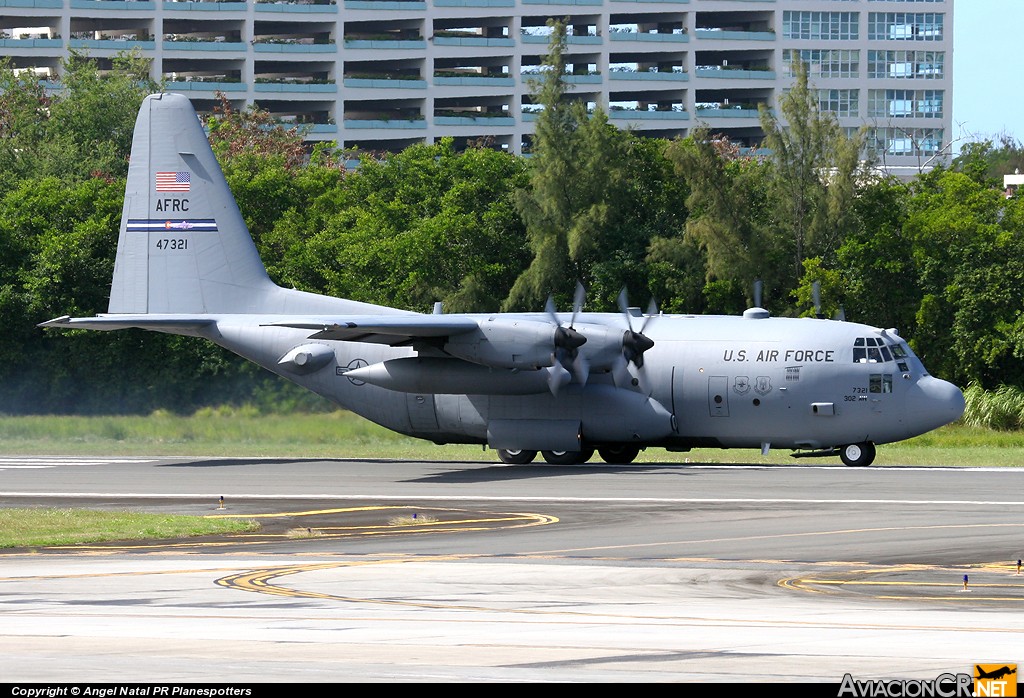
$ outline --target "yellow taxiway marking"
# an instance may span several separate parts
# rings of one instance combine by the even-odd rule
[[[464,517],[433,521],[425,520],[392,524],[388,523],[346,526],[307,526],[317,534],[307,537],[284,533],[263,533],[259,532],[228,534],[215,541],[191,540],[160,541],[149,543],[74,545],[41,547],[36,550],[98,555],[126,552],[169,552],[177,550],[191,551],[244,546],[257,546],[284,541],[320,541],[359,536],[390,535],[420,535],[446,533],[460,533],[487,530],[524,528],[548,525],[559,522],[558,518],[550,515],[526,512],[497,512],[493,514],[454,508],[388,505],[312,510],[308,511],[255,514],[233,514],[211,515],[207,518],[288,518],[312,516],[323,516],[374,511],[393,511],[400,513],[412,511],[429,515],[434,512],[469,515]]]
[[[1024,523],[994,523],[992,524],[940,524],[857,528],[772,534],[664,541],[648,543],[601,545],[559,550],[541,551],[534,551],[533,554],[580,552],[589,552],[607,549],[618,549],[629,550],[674,545],[743,542],[856,534],[901,531],[956,529],[1000,528],[1024,528]]]

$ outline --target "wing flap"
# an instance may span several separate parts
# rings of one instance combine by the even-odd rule
[[[417,339],[441,338],[467,333],[478,329],[478,322],[471,317],[451,315],[402,315],[398,316],[354,316],[350,318],[316,318],[268,323],[262,326],[283,327],[315,331],[309,339],[375,343],[393,346],[408,344]]]

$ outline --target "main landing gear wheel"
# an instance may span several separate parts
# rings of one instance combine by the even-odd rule
[[[860,443],[847,445],[841,448],[840,457],[842,461],[846,466],[857,467],[865,467],[870,465],[873,461],[876,454],[876,450],[874,444],[870,442],[864,442]]]
[[[609,464],[628,464],[634,461],[640,451],[640,446],[624,445],[599,448],[598,453],[605,462]]]
[[[595,451],[591,448],[580,451],[542,451],[542,456],[547,463],[555,465],[560,465],[581,464],[587,462],[592,456]]]
[[[533,461],[537,453],[535,450],[511,449],[497,449],[498,456],[502,463],[518,465],[527,464]]]

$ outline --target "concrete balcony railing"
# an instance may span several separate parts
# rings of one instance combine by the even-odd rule
[[[381,49],[386,50],[409,49],[426,49],[426,40],[420,39],[345,39],[344,44],[345,48],[354,49]]]
[[[162,45],[163,51],[206,51],[229,52],[245,52],[249,44],[238,42],[194,41],[172,41],[164,40]]]
[[[313,44],[289,43],[264,43],[256,42],[253,46],[254,51],[258,53],[279,53],[298,54],[321,53],[333,53],[337,51],[336,43]]]
[[[462,125],[479,127],[484,126],[515,126],[515,119],[511,116],[464,116],[436,115],[434,118],[434,125],[444,125],[455,126]]]
[[[731,80],[736,79],[776,80],[776,72],[768,70],[756,70],[738,69],[714,67],[697,67],[696,72],[697,78],[715,78]]]
[[[748,118],[759,119],[759,112],[758,108],[740,107],[731,108],[727,106],[724,107],[697,107],[696,111],[698,118],[729,118],[733,119],[740,118]]]
[[[337,93],[337,85],[334,83],[313,83],[291,82],[261,82],[257,81],[254,85],[255,91],[260,92],[285,93],[294,94],[319,93]]]
[[[354,10],[388,10],[411,11],[426,11],[426,2],[413,0],[408,1],[396,0],[344,0],[344,8]]]
[[[60,39],[15,39],[5,38],[0,40],[0,48],[14,48],[31,49],[40,48],[59,49],[63,48],[63,41]]]
[[[691,118],[689,112],[685,111],[654,111],[634,109],[609,109],[608,116],[611,119],[644,120],[687,121]]]
[[[177,2],[173,0],[163,0],[163,10],[172,12],[183,11],[188,12],[192,11],[203,12],[231,12],[244,14],[246,10],[246,3],[244,0],[216,2],[199,0],[193,1]]]
[[[427,129],[427,123],[424,118],[408,119],[388,118],[390,119],[344,119],[344,127],[347,129],[386,129],[391,130],[414,129]]]
[[[526,5],[551,5],[574,6],[599,6],[603,4],[603,0],[520,0],[521,4]]]
[[[477,86],[508,87],[516,85],[513,78],[505,76],[439,76],[435,75],[432,81],[434,85],[443,86]]]
[[[58,9],[63,8],[63,0],[0,0],[0,8],[20,8],[43,9]]]
[[[247,85],[240,82],[185,80],[167,80],[166,85],[169,91],[184,92],[213,92],[220,91],[225,93],[230,92],[247,91]]]
[[[338,6],[335,2],[316,4],[310,4],[291,2],[262,2],[258,0],[254,6],[256,12],[267,13],[283,13],[294,14],[299,13],[306,14],[325,13],[338,14]]]
[[[436,46],[479,46],[502,47],[515,47],[515,41],[509,38],[500,37],[496,38],[465,36],[455,36],[435,35],[432,39],[432,43]]]
[[[707,40],[766,41],[770,42],[776,40],[776,32],[766,31],[719,30],[709,29],[697,29],[695,33],[698,40]]]
[[[633,32],[613,31],[608,33],[611,41],[620,42],[672,43],[685,43],[689,42],[689,34],[685,33],[645,33]]]
[[[515,0],[433,0],[434,7],[515,7]]]
[[[585,35],[581,36],[570,35],[565,37],[567,45],[601,45],[604,37],[598,36]],[[550,41],[550,36],[546,35],[530,34],[521,34],[521,40],[523,43],[538,44],[548,44]]]
[[[134,40],[94,39],[70,39],[68,43],[69,48],[76,49],[92,49],[105,50],[126,51],[134,48],[138,48],[142,50],[155,50],[155,41],[151,40],[145,41]]]
[[[84,9],[107,10],[120,12],[143,11],[151,11],[155,9],[156,2],[144,0],[129,2],[114,0],[70,0],[70,9]]]
[[[418,79],[365,78],[349,78],[347,77],[343,79],[343,86],[347,88],[395,89],[427,89],[427,81]]]
[[[616,71],[614,70],[609,72],[609,78],[613,80],[663,81],[678,82],[689,81],[689,75],[685,72],[655,72],[633,71]]]

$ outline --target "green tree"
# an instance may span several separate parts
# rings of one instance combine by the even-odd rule
[[[588,114],[585,102],[566,99],[565,65],[566,27],[563,21],[548,20],[552,32],[548,52],[543,61],[543,78],[534,86],[536,103],[544,105],[535,126],[529,186],[517,191],[516,207],[526,227],[529,246],[533,256],[529,266],[516,280],[504,304],[505,309],[538,309],[549,294],[555,293],[563,304],[568,303],[578,280],[588,286],[592,280],[592,268],[603,246],[603,234],[613,223],[620,210],[616,203],[624,195],[625,181],[622,165],[627,155],[627,136],[609,124],[603,110]]]
[[[115,179],[126,175],[135,117],[145,95],[159,90],[159,85],[148,78],[149,61],[136,53],[120,53],[112,59],[113,67],[108,71],[101,71],[94,60],[73,51],[63,63],[59,90],[49,95],[36,80],[25,78],[7,64],[0,66],[0,143],[0,162],[5,172],[6,187],[13,186],[17,178],[32,176],[57,176],[72,182],[96,176]]]
[[[764,280],[767,300],[787,297],[780,289],[783,282],[782,262],[786,255],[785,241],[774,234],[771,225],[771,203],[768,198],[767,167],[757,159],[741,155],[740,150],[725,137],[713,137],[706,128],[697,128],[688,138],[675,141],[668,146],[667,156],[686,183],[689,193],[685,203],[689,214],[685,224],[685,240],[666,237],[657,238],[651,249],[651,261],[664,262],[685,251],[685,244],[696,244],[705,254],[705,299],[710,310],[724,313],[753,303],[753,281]]]
[[[450,138],[433,145],[416,145],[382,159],[364,158],[358,170],[343,177],[336,186],[311,202],[309,215],[324,224],[318,229],[308,224],[309,237],[284,244],[292,254],[282,277],[294,286],[358,300],[428,311],[434,301],[443,301],[449,310],[494,310],[527,261],[524,233],[511,201],[512,190],[524,183],[524,160],[487,148],[472,148],[456,153]],[[280,228],[300,219],[299,211],[283,217],[272,235],[275,245],[286,239]]]
[[[803,260],[808,257],[820,257],[826,265],[834,264],[836,250],[843,240],[858,225],[853,215],[853,202],[857,194],[856,179],[860,165],[860,154],[863,149],[863,133],[853,138],[847,137],[832,113],[819,110],[816,91],[809,86],[806,66],[798,61],[793,64],[796,80],[791,90],[779,98],[780,119],[763,105],[759,106],[761,126],[765,134],[764,145],[769,151],[771,195],[777,232],[786,235],[792,242],[792,285],[803,275]]]
[[[860,228],[847,236],[837,252],[838,266],[844,281],[839,300],[844,304],[847,319],[883,327],[896,327],[906,337],[913,337],[916,330],[916,316],[922,297],[920,274],[913,252],[915,243],[904,229],[911,205],[912,193],[908,186],[894,179],[881,179],[864,187],[854,202],[856,216],[861,222]]]

